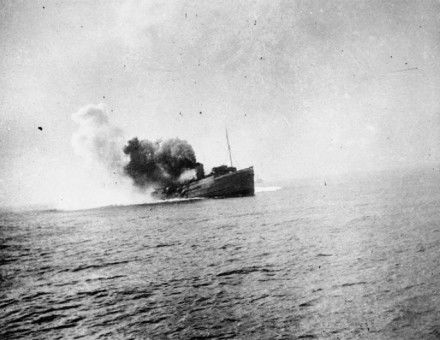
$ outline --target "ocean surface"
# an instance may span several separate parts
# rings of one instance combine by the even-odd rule
[[[46,339],[69,338],[114,339],[199,339],[221,338],[258,339],[440,339],[440,175],[438,169],[402,174],[386,174],[294,183],[277,188],[259,190],[255,197],[104,208],[76,211],[1,212],[0,220],[0,339]]]

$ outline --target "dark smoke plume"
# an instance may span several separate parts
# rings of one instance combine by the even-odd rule
[[[148,140],[140,140],[136,137],[128,141],[123,150],[126,155],[129,155],[130,161],[124,168],[125,173],[133,179],[135,185],[141,187],[168,185],[178,183],[181,175],[188,170],[194,169],[197,163],[194,151],[191,145],[187,142],[178,138],[161,141],[152,142]]]

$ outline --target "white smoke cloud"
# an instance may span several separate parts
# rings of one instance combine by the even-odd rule
[[[193,179],[196,178],[196,170],[194,169],[190,169],[183,172],[178,179],[178,182],[182,183]]]
[[[124,142],[121,129],[110,124],[104,104],[98,105],[89,105],[82,108],[77,112],[72,115],[72,119],[79,125],[78,130],[72,135],[72,145],[76,154],[80,156],[93,165],[102,166],[109,170],[119,172],[123,165],[123,157],[122,146]]]
[[[111,205],[123,205],[144,203],[152,199],[146,192],[140,192],[134,188],[130,179],[123,174],[123,167],[128,161],[122,150],[124,139],[122,130],[111,124],[104,104],[98,105],[87,105],[72,115],[72,119],[78,126],[72,137],[72,146],[74,151],[84,162],[83,166],[69,175],[70,179],[67,184],[63,185],[56,208],[67,209],[77,209]]]

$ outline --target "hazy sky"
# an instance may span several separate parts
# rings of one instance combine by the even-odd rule
[[[254,165],[258,177],[268,179],[321,176],[344,172],[432,164],[437,164],[440,156],[440,34],[440,1],[434,1],[127,1],[2,1],[0,5],[0,204],[8,205],[20,202],[45,202],[64,198],[74,189],[84,196],[88,195],[83,160],[72,152],[71,137],[77,127],[71,116],[81,108],[91,104],[105,104],[111,124],[120,128],[126,139],[136,136],[150,139],[176,137],[186,139],[193,145],[199,160],[209,167],[228,162],[225,144],[224,127],[228,126],[235,162],[238,167]]]

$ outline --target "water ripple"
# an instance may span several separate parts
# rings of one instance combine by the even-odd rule
[[[437,291],[440,286],[440,214],[440,180],[420,181],[409,178],[405,180],[370,181],[327,186],[303,186],[263,193],[252,198],[195,201],[190,204],[114,207],[74,212],[51,211],[0,215],[0,338],[10,339],[85,338],[108,339],[118,338],[223,339],[321,339],[440,338],[440,296]]]

